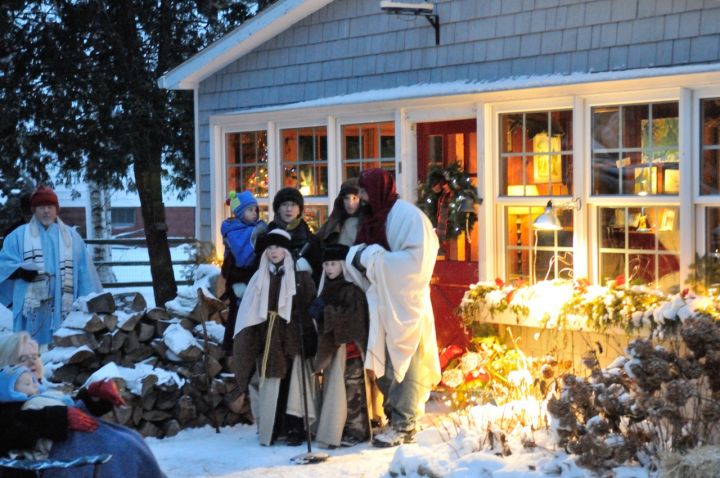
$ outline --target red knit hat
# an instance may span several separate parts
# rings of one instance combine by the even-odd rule
[[[59,203],[58,198],[56,194],[52,189],[47,187],[43,185],[40,185],[31,196],[31,207],[34,208],[39,206],[48,205],[53,205],[59,209]]]

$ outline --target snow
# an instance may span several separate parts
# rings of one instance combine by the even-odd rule
[[[132,393],[139,396],[142,390],[142,383],[145,378],[149,376],[155,376],[157,379],[157,385],[177,384],[179,388],[183,386],[185,382],[178,374],[161,368],[157,368],[147,363],[141,363],[135,364],[135,368],[121,367],[112,362],[107,364],[92,374],[87,380],[85,385],[105,379],[114,378],[118,378],[123,380],[127,388]]]
[[[330,456],[325,463],[300,466],[291,464],[289,459],[307,451],[306,446],[290,447],[280,444],[267,447],[259,445],[254,425],[238,425],[221,429],[219,434],[211,426],[181,431],[176,437],[161,439],[146,439],[165,473],[174,478],[207,477],[238,478],[261,476],[271,478],[329,478],[344,477],[385,478],[395,474],[412,478],[424,476],[441,476],[448,478],[535,478],[552,476],[556,478],[591,478],[592,473],[577,466],[572,457],[548,444],[548,434],[536,431],[537,447],[525,449],[517,442],[511,443],[513,454],[505,458],[490,450],[467,452],[467,443],[476,448],[481,441],[479,430],[460,433],[455,439],[443,439],[444,433],[432,427],[418,434],[417,443],[393,448],[376,448],[367,443],[348,448],[329,450],[312,448]],[[629,466],[615,468],[615,478],[648,478],[648,472],[642,468]]]
[[[192,347],[200,349],[200,345],[192,334],[187,329],[183,328],[180,324],[174,323],[165,330],[163,334],[163,340],[168,347],[174,354],[179,355],[186,350]]]

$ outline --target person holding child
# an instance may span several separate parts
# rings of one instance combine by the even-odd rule
[[[312,232],[303,218],[304,198],[298,189],[290,187],[286,187],[278,191],[273,199],[273,205],[274,217],[268,226],[268,230],[281,229],[289,233],[291,238],[289,249],[296,264],[296,269],[310,272],[317,286],[319,282],[322,267],[320,241]]]
[[[234,334],[234,365],[237,383],[242,390],[250,395],[251,409],[257,423],[260,444],[268,446],[284,436],[288,446],[296,446],[302,444],[305,433],[303,420],[304,412],[301,380],[306,378],[302,372],[301,351],[305,352],[305,360],[315,354],[317,343],[317,334],[313,323],[308,314],[308,310],[317,290],[309,270],[297,269],[291,252],[292,244],[291,234],[277,227],[259,239],[257,249],[260,254],[259,268],[249,282],[238,311]],[[309,403],[314,404],[314,384],[306,383]],[[309,421],[313,422],[317,416],[314,406],[309,406]]]
[[[317,322],[319,331],[318,349],[314,365],[315,373],[323,372],[323,398],[316,438],[321,445],[329,447],[351,446],[370,438],[370,418],[368,412],[367,387],[363,364],[368,334],[368,307],[364,291],[350,280],[345,269],[345,259],[349,247],[339,244],[325,246],[323,250],[323,273],[318,296],[311,305],[310,314]]]
[[[53,440],[48,459],[69,460],[80,456],[110,453],[113,458],[101,467],[97,476],[101,478],[165,478],[157,461],[141,435],[132,429],[94,417],[107,413],[124,402],[113,380],[104,380],[91,383],[79,391],[74,406],[52,405],[37,409],[23,409],[24,401],[0,402],[0,455],[7,455],[13,450],[27,450],[35,448],[39,440],[46,439]],[[43,367],[40,358],[38,343],[25,332],[0,337],[0,367],[22,365],[33,373],[37,382],[43,385]],[[94,476],[92,466],[71,469],[53,470],[52,478],[89,478]]]
[[[221,232],[225,248],[224,260],[221,269],[221,274],[225,281],[225,291],[221,299],[229,299],[229,312],[225,328],[225,333],[222,346],[227,355],[232,355],[233,339],[236,317],[240,302],[249,281],[259,266],[255,252],[255,245],[257,237],[265,232],[267,226],[265,222],[259,219],[259,210],[257,202],[250,190],[237,193],[231,190],[227,202],[235,217],[224,220],[221,226]]]

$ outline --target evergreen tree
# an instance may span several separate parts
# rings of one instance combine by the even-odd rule
[[[14,174],[23,169],[37,181],[46,181],[48,166],[57,164],[65,181],[93,181],[104,187],[122,188],[132,170],[142,209],[156,303],[163,304],[177,295],[167,238],[161,179],[172,171],[170,183],[182,192],[194,184],[194,163],[193,104],[191,92],[161,90],[155,81],[164,73],[179,64],[222,35],[245,21],[270,2],[203,0],[4,0],[0,6],[0,93],[0,174]]]

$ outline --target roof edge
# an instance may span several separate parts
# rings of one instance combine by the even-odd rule
[[[332,0],[284,0],[275,4],[200,51],[181,64],[162,75],[157,81],[159,88],[174,90],[191,90],[197,88],[200,82],[226,66],[250,52],[258,46],[284,31],[296,23],[332,2]]]

